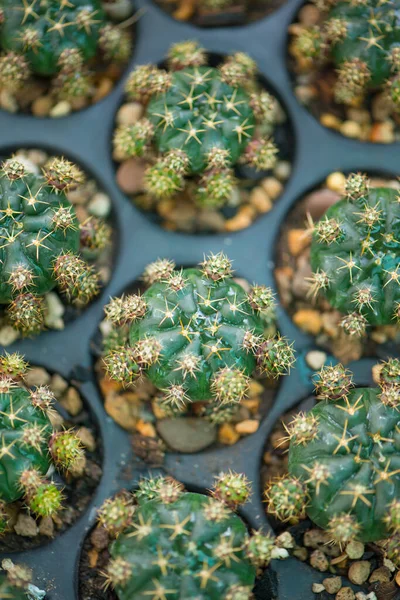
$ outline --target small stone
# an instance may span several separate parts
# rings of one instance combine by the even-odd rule
[[[41,367],[35,367],[30,369],[27,373],[24,378],[27,387],[42,386],[48,385],[51,379],[50,375],[47,370]]]
[[[321,550],[317,549],[312,552],[312,553],[310,557],[310,563],[312,567],[321,572],[324,572],[328,570],[329,566],[329,562],[327,558]]]
[[[274,272],[275,278],[276,279],[280,294],[280,300],[284,306],[289,306],[292,299],[292,295],[290,290],[294,272],[291,266],[284,266],[286,267],[276,268]]]
[[[65,393],[68,387],[68,382],[58,374],[56,374],[51,377],[51,380],[49,384],[50,389],[52,390],[56,397],[60,397],[61,395]]]
[[[355,600],[355,595],[352,589],[348,587],[344,587],[335,595],[335,600]]]
[[[144,174],[146,167],[145,162],[139,159],[131,158],[121,164],[117,171],[116,177],[117,183],[123,192],[130,194],[134,194],[143,190],[144,186]]]
[[[47,162],[48,158],[48,154],[42,150],[36,149],[32,149],[27,152],[27,158],[34,164],[38,167],[42,167]]]
[[[19,332],[17,330],[10,326],[3,326],[0,330],[0,345],[6,347],[10,345],[16,341],[20,336]]]
[[[347,545],[345,551],[349,558],[355,560],[360,559],[363,555],[365,551],[365,547],[363,543],[362,542],[354,541],[350,541]]]
[[[106,217],[109,215],[111,208],[111,202],[110,197],[106,194],[102,192],[98,192],[92,198],[88,205],[88,210],[91,215],[102,218]]]
[[[70,415],[75,416],[79,414],[82,410],[83,406],[82,400],[77,390],[73,387],[69,387],[66,393],[59,402],[67,411]]]
[[[249,201],[256,209],[260,213],[264,213],[269,212],[272,208],[272,203],[271,199],[266,192],[261,186],[257,186],[251,192]]]
[[[372,583],[378,582],[379,583],[387,583],[391,581],[391,572],[389,568],[385,566],[381,566],[373,571],[369,579],[369,582]]]
[[[349,120],[354,121],[360,124],[361,125],[369,125],[371,119],[370,118],[370,114],[369,110],[363,110],[359,108],[349,107],[347,110],[347,115]]]
[[[239,214],[239,213],[232,218],[225,221],[225,230],[230,232],[239,231],[246,228],[250,226],[252,222],[252,218],[248,215],[244,214]]]
[[[326,182],[327,187],[331,190],[340,193],[338,194],[343,194],[345,189],[346,179],[345,175],[341,172],[333,172],[327,177]]]
[[[329,543],[329,535],[325,531],[318,529],[312,529],[305,532],[303,540],[304,546],[316,549]]]
[[[291,287],[293,296],[302,300],[307,300],[310,288],[310,283],[309,279],[312,275],[312,271],[309,256],[309,254],[306,249],[298,258],[297,261],[297,265],[292,282],[292,287]]]
[[[135,430],[143,436],[152,438],[156,438],[157,434],[155,428],[151,422],[140,419],[136,422]]]
[[[225,219],[221,213],[217,211],[207,210],[200,210],[197,215],[197,222],[199,229],[206,230],[217,231],[222,232],[225,228]]]
[[[218,434],[218,438],[219,442],[225,445],[232,445],[236,443],[240,439],[240,435],[232,424],[228,423],[224,423],[219,427]]]
[[[317,24],[320,20],[321,16],[320,10],[315,6],[311,4],[307,4],[301,8],[298,14],[298,19],[300,23],[307,27],[310,27]]]
[[[361,585],[366,582],[370,574],[371,566],[370,561],[357,561],[352,563],[349,569],[348,574],[349,580],[353,583],[357,585]]]
[[[275,541],[276,545],[283,548],[290,549],[295,547],[295,541],[293,537],[290,533],[286,531],[281,534],[277,536]]]
[[[366,594],[363,592],[357,592],[355,595],[355,599],[358,600],[367,600],[367,594]]]
[[[103,383],[102,387],[105,398],[104,408],[108,415],[119,425],[128,431],[136,431],[136,424],[139,418],[141,404],[138,396],[135,393],[136,399],[133,399],[134,394],[117,394],[112,388],[105,391],[105,384]]]
[[[77,436],[80,440],[83,446],[85,446],[89,451],[93,452],[96,448],[96,443],[95,438],[91,430],[86,427],[82,426],[75,430],[75,432]]]
[[[42,518],[39,525],[39,532],[40,534],[50,538],[54,537],[54,523],[51,517],[47,516]]]
[[[217,429],[214,425],[201,418],[185,417],[180,418],[174,418],[166,419],[157,423],[157,429],[159,434],[170,448],[175,451],[185,453],[194,453],[203,450],[215,442],[217,437]]]
[[[0,107],[5,110],[11,113],[15,113],[18,112],[18,104],[16,99],[11,93],[6,90],[2,90],[0,93]]]
[[[274,177],[265,177],[261,182],[261,186],[272,201],[275,201],[281,194],[283,190],[283,185],[279,180]]]
[[[399,588],[400,586],[400,569],[396,574],[395,579],[396,584]]]
[[[293,321],[298,327],[304,331],[313,335],[317,335],[321,331],[322,325],[322,321],[320,313],[316,310],[312,309],[299,309],[293,316]]]
[[[18,516],[16,524],[14,525],[14,529],[17,534],[24,537],[30,537],[32,538],[37,536],[39,529],[35,520],[29,515],[25,513],[20,512]]]
[[[288,245],[289,251],[292,256],[298,256],[310,245],[311,237],[311,233],[304,229],[291,229],[288,233]]]
[[[303,562],[305,562],[308,558],[308,553],[307,549],[301,546],[296,548],[293,551],[293,556],[294,556]]]
[[[371,111],[374,121],[386,121],[390,116],[392,112],[393,108],[389,98],[386,93],[380,93],[382,94],[377,94],[373,97],[371,105]]]
[[[323,584],[326,591],[330,594],[335,594],[341,589],[342,585],[342,580],[340,576],[336,576],[334,577],[330,577],[323,580]]]
[[[142,117],[144,109],[143,105],[137,102],[130,102],[122,105],[117,114],[116,118],[118,125],[133,125]]]
[[[109,540],[109,536],[107,531],[105,527],[99,524],[93,531],[90,536],[90,540],[93,546],[96,550],[101,551],[108,547]]]
[[[72,110],[72,108],[69,102],[65,101],[60,101],[51,109],[50,113],[50,117],[54,118],[58,118],[66,116],[70,114]]]
[[[312,592],[317,594],[322,592],[325,591],[324,585],[319,583],[313,583],[312,586]]]
[[[258,430],[259,426],[259,421],[254,419],[248,419],[236,424],[235,428],[236,432],[240,434],[241,435],[248,435],[254,433]]]
[[[323,113],[320,117],[320,123],[324,126],[332,129],[339,130],[342,124],[341,120],[334,115],[329,113]]]
[[[285,549],[276,546],[272,548],[271,553],[271,558],[274,559],[279,559],[277,560],[285,559],[289,557],[289,552]]]
[[[304,202],[304,207],[305,213],[309,213],[315,221],[320,218],[325,213],[327,209],[338,201],[342,197],[339,193],[334,191],[327,188],[324,188],[310,193],[306,198]]]
[[[97,102],[101,100],[111,92],[114,86],[114,82],[110,78],[106,77],[103,77],[99,82],[92,100],[94,104],[96,102]]]
[[[32,104],[32,112],[34,116],[41,117],[45,117],[49,115],[53,104],[53,99],[49,96],[41,96],[35,100]]]
[[[285,181],[290,177],[291,173],[291,166],[290,162],[286,161],[279,161],[274,170],[274,174],[277,178],[277,179],[281,181]]]
[[[340,127],[340,131],[344,136],[349,137],[355,139],[359,139],[362,135],[362,129],[359,123],[349,120],[347,120],[342,123]]]
[[[62,330],[64,326],[63,316],[65,312],[65,308],[61,300],[58,295],[54,292],[49,292],[45,297],[46,306],[45,323],[48,327],[53,329]]]
[[[391,121],[385,121],[381,123],[375,123],[371,129],[370,136],[370,141],[374,142],[383,143],[391,143],[395,141],[394,123]]]
[[[306,357],[306,361],[309,366],[315,371],[320,370],[324,365],[327,359],[327,354],[322,351],[314,350],[307,353]]]

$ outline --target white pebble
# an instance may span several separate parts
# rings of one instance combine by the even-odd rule
[[[315,350],[308,352],[306,356],[306,361],[309,366],[314,370],[316,371],[322,368],[324,365],[326,361],[327,357],[326,353],[321,351]]]
[[[315,593],[321,593],[326,590],[325,589],[324,585],[323,585],[319,583],[313,583],[312,587],[312,591]]]
[[[274,559],[284,559],[289,557],[289,554],[287,550],[283,548],[280,548],[275,546],[272,550],[271,553],[271,558]]]
[[[70,114],[72,110],[72,108],[69,102],[65,101],[60,101],[52,108],[50,112],[50,116],[54,118],[58,118],[66,116]]]
[[[5,326],[0,329],[0,345],[5,346],[5,347],[10,345],[16,341],[19,337],[19,334],[17,330],[10,326]]]
[[[101,192],[97,192],[91,200],[88,205],[88,209],[89,213],[97,217],[105,217],[109,215],[111,208],[111,201],[108,195]]]

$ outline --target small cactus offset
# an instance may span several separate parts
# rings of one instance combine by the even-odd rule
[[[14,157],[3,162],[0,171],[0,227],[2,242],[0,250],[0,303],[7,306],[7,314],[12,325],[24,335],[37,334],[44,326],[44,309],[43,296],[57,285],[70,301],[83,306],[98,293],[98,277],[96,272],[79,258],[80,238],[79,226],[74,208],[66,197],[66,192],[82,183],[84,175],[76,166],[65,159],[53,158],[45,166],[40,176],[26,170],[25,164]]]
[[[107,319],[117,326],[130,326],[129,344],[121,346],[116,345],[105,358],[108,376],[122,382],[131,383],[143,372],[164,395],[164,405],[176,412],[184,411],[191,402],[208,402],[213,409],[210,418],[217,418],[214,413],[226,412],[229,419],[228,409],[238,404],[247,394],[250,377],[257,368],[268,377],[277,377],[286,373],[295,359],[293,350],[283,338],[264,334],[270,324],[273,311],[273,296],[270,289],[255,285],[248,293],[232,279],[232,265],[228,258],[221,253],[207,257],[198,268],[176,270],[172,261],[159,260],[147,267],[143,277],[149,287],[143,295],[134,295],[113,299],[106,309]]]
[[[399,191],[389,188],[370,188],[366,177],[358,173],[349,176],[346,183],[346,197],[330,207],[320,221],[314,225],[310,257],[313,274],[311,281],[311,293],[322,293],[333,307],[346,315],[342,322],[342,327],[348,334],[359,336],[364,334],[368,325],[376,326],[397,323],[400,316],[399,266],[400,260],[400,214]]]
[[[37,516],[43,517],[56,515],[62,507],[62,491],[45,477],[50,467],[54,466],[63,471],[70,471],[82,460],[83,453],[79,439],[72,431],[55,431],[50,420],[54,395],[45,385],[32,390],[25,387],[23,380],[27,366],[18,354],[7,354],[0,359],[0,438],[1,442],[0,457],[0,470],[3,475],[0,479],[0,520],[2,532],[7,528],[7,515],[5,508],[7,504],[23,499],[31,511]]]
[[[0,75],[0,86],[12,93],[21,89],[27,78],[31,75],[54,77],[54,85],[53,90],[60,99],[72,100],[83,97],[90,97],[93,86],[87,64],[90,60],[99,55],[107,62],[122,63],[128,60],[131,50],[131,38],[128,32],[108,22],[100,0],[49,0],[45,1],[5,0],[1,4],[2,20],[0,32],[0,45],[3,51],[0,61],[2,67]]]
[[[252,591],[258,570],[269,563],[274,545],[274,539],[257,531],[250,537],[245,525],[234,511],[250,494],[249,484],[244,476],[230,473],[218,476],[216,489],[209,496],[186,492],[181,484],[169,478],[160,477],[141,482],[135,497],[137,505],[132,505],[124,511],[128,516],[124,528],[119,530],[117,539],[110,546],[111,559],[105,573],[106,585],[112,585],[120,600],[167,597],[171,600],[182,598],[194,598],[248,600],[253,598]],[[104,507],[100,511],[100,523],[115,537],[115,518],[105,518]],[[115,500],[106,502],[106,509],[109,517],[110,506]],[[239,498],[237,494],[239,488],[246,491]]]
[[[400,112],[400,85],[399,81],[400,63],[400,27],[398,19],[398,11],[400,7],[398,0],[365,0],[361,1],[347,0],[331,0],[324,2],[317,1],[317,6],[323,8],[323,18],[320,24],[306,27],[300,29],[292,44],[291,50],[297,60],[306,70],[314,63],[331,63],[338,72],[334,90],[336,102],[348,105],[356,105],[371,91],[384,91],[395,113]]]
[[[316,376],[316,393],[320,401],[307,415],[299,413],[287,427],[290,442],[288,476],[270,483],[266,493],[269,506],[269,512],[281,520],[292,522],[306,515],[318,526],[328,531],[334,542],[341,544],[354,540],[368,542],[387,539],[400,533],[400,413],[400,360],[392,359],[382,365],[379,388],[353,388],[351,374],[340,365],[324,367]]]
[[[247,163],[259,170],[267,170],[273,168],[277,160],[277,148],[268,132],[272,133],[277,104],[272,96],[260,88],[256,78],[257,68],[255,62],[245,53],[237,53],[229,57],[218,67],[208,66],[205,51],[195,42],[187,41],[171,46],[167,60],[167,70],[151,65],[138,66],[131,74],[126,85],[128,99],[140,102],[144,107],[144,116],[134,125],[120,125],[116,130],[114,140],[115,155],[122,160],[132,157],[144,157],[148,165],[145,174],[145,188],[148,194],[156,200],[168,199],[183,191],[194,177],[193,199],[200,207],[219,208],[229,202],[236,183],[233,168],[239,163]]]

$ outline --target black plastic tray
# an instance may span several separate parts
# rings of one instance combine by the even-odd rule
[[[382,146],[352,141],[323,128],[297,101],[293,94],[286,59],[287,28],[304,0],[288,0],[279,10],[257,23],[235,28],[202,29],[174,21],[149,0],[136,0],[135,6],[145,11],[136,27],[137,39],[129,70],[135,65],[162,61],[170,45],[181,40],[196,38],[209,52],[226,54],[236,51],[246,51],[257,61],[260,72],[274,87],[292,121],[296,143],[292,175],[283,193],[270,213],[263,216],[248,229],[231,235],[191,235],[167,232],[152,222],[131,203],[117,187],[111,152],[111,143],[115,114],[122,100],[124,82],[120,81],[109,96],[94,106],[59,120],[43,119],[0,112],[0,155],[25,146],[43,148],[76,160],[92,175],[112,198],[119,241],[111,281],[98,300],[62,332],[48,332],[35,339],[18,342],[11,348],[23,353],[30,362],[59,373],[64,377],[81,380],[81,393],[89,403],[98,421],[104,447],[104,475],[88,509],[78,522],[47,545],[35,550],[14,554],[12,558],[35,567],[35,584],[48,589],[48,600],[78,600],[78,567],[81,547],[85,536],[95,522],[96,510],[104,499],[123,487],[133,487],[141,474],[138,469],[130,483],[122,478],[124,467],[132,459],[131,438],[106,415],[95,378],[90,343],[102,318],[104,304],[139,277],[145,265],[159,257],[169,257],[181,265],[192,265],[202,259],[204,253],[224,251],[233,259],[236,272],[250,280],[276,288],[273,274],[276,244],[281,226],[292,205],[307,191],[318,184],[333,170],[379,171],[391,175],[399,173],[400,153],[398,145]],[[229,468],[245,473],[253,483],[253,498],[242,510],[251,527],[268,526],[262,503],[259,476],[264,443],[277,418],[312,391],[310,372],[304,361],[305,353],[314,347],[313,339],[299,330],[283,310],[278,310],[278,324],[281,332],[294,341],[298,356],[297,366],[279,387],[273,408],[262,422],[258,431],[229,448],[205,451],[197,455],[167,454],[164,469],[189,486],[206,490],[211,486],[214,475]],[[299,561],[291,560],[273,563],[258,586],[257,598],[265,600],[311,600],[311,584],[323,576]],[[358,385],[370,383],[372,360],[364,359],[352,365]]]

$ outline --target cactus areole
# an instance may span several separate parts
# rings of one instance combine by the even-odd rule
[[[390,526],[388,522],[389,506],[400,497],[400,403],[396,406],[388,406],[382,400],[379,389],[362,388],[353,390],[338,400],[323,400],[307,414],[312,416],[316,427],[313,435],[307,440],[292,431],[289,454],[289,473],[306,484],[310,499],[306,508],[308,515],[315,524],[335,534],[333,523],[335,518],[350,514],[355,520],[355,537],[365,542],[379,540],[389,537]]]
[[[180,149],[185,151],[189,159],[189,168],[192,173],[198,173],[206,169],[208,153],[215,148],[227,150],[229,154],[229,164],[235,164],[252,137],[255,125],[255,118],[250,105],[250,96],[240,87],[233,87],[222,81],[220,71],[216,68],[203,66],[184,69],[171,74],[171,84],[167,91],[152,98],[147,108],[147,115],[154,128],[154,139],[159,152],[163,154],[173,149]],[[173,127],[168,126],[173,122]]]
[[[49,0],[45,2],[20,0],[3,0],[1,6],[4,18],[0,30],[0,42],[3,49],[16,52],[24,55],[33,71],[39,75],[49,76],[53,75],[59,71],[59,58],[63,51],[69,49],[78,49],[85,61],[95,56],[101,28],[105,25],[105,17],[100,0]]]
[[[346,314],[355,314],[371,325],[394,324],[399,315],[400,291],[399,281],[400,275],[400,207],[398,190],[386,188],[371,188],[352,198],[343,199],[329,208],[322,219],[315,225],[311,250],[311,264],[314,275],[314,289],[321,292],[333,307]]]

